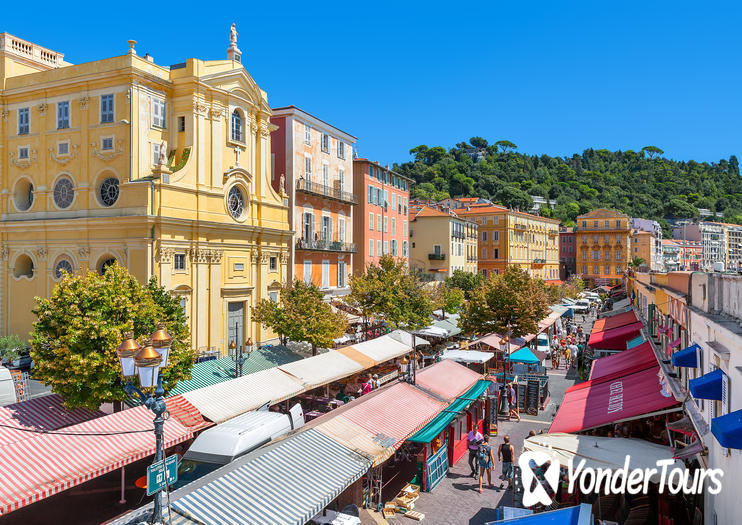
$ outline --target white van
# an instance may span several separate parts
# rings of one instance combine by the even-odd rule
[[[542,333],[537,336],[536,344],[537,342],[537,351],[545,352],[548,356],[551,352],[549,338],[547,334]]]
[[[572,306],[574,313],[585,314],[589,311],[591,304],[588,299],[580,299]]]
[[[15,386],[10,370],[0,365],[0,406],[4,406],[18,402],[17,401]]]
[[[174,488],[179,488],[248,453],[267,443],[303,426],[305,422],[301,405],[297,403],[290,409],[289,414],[268,411],[266,407],[257,411],[248,412],[204,431],[196,438],[180,462],[177,482]]]

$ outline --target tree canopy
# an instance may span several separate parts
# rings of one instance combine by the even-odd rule
[[[33,312],[37,317],[31,333],[31,356],[34,362],[33,377],[45,383],[64,398],[67,406],[97,409],[102,403],[125,400],[127,396],[122,387],[121,371],[116,349],[124,339],[124,334],[131,331],[140,344],[154,331],[157,323],[162,322],[172,338],[169,365],[163,372],[163,381],[166,392],[175,386],[178,381],[189,378],[195,356],[190,344],[185,315],[177,299],[153,280],[143,286],[123,267],[115,264],[108,267],[104,275],[92,271],[82,275],[65,275],[53,290],[49,298],[36,298],[36,307]]]
[[[424,290],[417,276],[409,273],[405,262],[401,259],[396,259],[387,253],[381,257],[378,264],[370,264],[365,272],[351,276],[351,286],[350,303],[360,309],[364,317],[377,316],[384,320],[393,329],[400,328],[408,330],[420,329],[430,324],[434,305],[430,294]]]
[[[492,333],[507,334],[509,322],[512,336],[516,337],[538,332],[538,322],[548,314],[549,299],[546,288],[542,281],[530,277],[528,272],[516,266],[509,266],[503,274],[492,274],[472,291],[470,300],[463,307],[460,319],[460,326],[465,333],[484,334]]]
[[[333,340],[342,336],[347,328],[347,317],[341,312],[332,310],[331,306],[323,300],[324,296],[321,290],[315,284],[307,284],[300,280],[285,284],[281,290],[277,303],[270,299],[263,299],[253,308],[253,316],[255,321],[273,330],[284,342],[288,339],[295,341],[308,341],[312,346],[312,353],[316,356],[318,348],[328,348],[332,346]]]
[[[481,197],[506,206],[523,210],[532,207],[532,196],[539,196],[556,201],[553,212],[542,205],[543,213],[559,219],[565,224],[573,224],[577,216],[599,207],[612,208],[632,216],[656,220],[667,230],[666,218],[692,218],[698,216],[698,208],[706,208],[723,214],[725,221],[742,223],[742,182],[740,178],[738,159],[734,156],[714,163],[672,160],[663,157],[664,152],[658,146],[648,145],[637,151],[613,151],[592,148],[571,156],[529,155],[515,152],[517,146],[510,141],[500,140],[492,144],[480,137],[474,137],[468,142],[461,142],[449,149],[420,145],[410,150],[412,161],[394,164],[395,170],[417,182],[412,188],[413,196],[438,200],[448,197]]]

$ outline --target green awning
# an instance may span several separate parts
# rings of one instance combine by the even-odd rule
[[[408,441],[423,443],[429,443],[445,430],[448,425],[457,417],[459,413],[469,407],[489,386],[492,382],[485,380],[479,380],[470,389],[459,397],[429,423],[419,431],[408,439]]]

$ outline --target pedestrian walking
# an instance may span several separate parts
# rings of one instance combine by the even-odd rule
[[[516,396],[516,392],[513,384],[508,382],[508,389],[507,394],[509,407],[509,411],[508,420],[511,421],[513,416],[516,417],[518,422],[520,422],[520,417],[518,411]]]
[[[487,476],[488,485],[491,489],[493,486],[491,477],[494,464],[494,457],[492,449],[488,444],[488,436],[484,436],[483,441],[479,446],[477,455],[479,467],[479,492],[482,493],[482,486],[485,472]]]
[[[502,461],[502,471],[500,488],[502,488],[506,481],[509,489],[512,481],[514,458],[515,455],[514,448],[510,443],[510,439],[508,435],[503,437],[503,442],[498,449],[498,460]]]
[[[469,425],[469,431],[467,434],[467,445],[469,454],[468,461],[471,471],[471,477],[475,478],[478,470],[477,461],[479,446],[483,441],[483,436],[476,428],[473,422]]]

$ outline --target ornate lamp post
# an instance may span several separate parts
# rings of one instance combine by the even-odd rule
[[[243,345],[237,345],[233,339],[228,346],[229,350],[229,354],[235,363],[235,373],[236,377],[241,377],[243,374],[243,367],[244,363],[250,356],[254,349],[254,344],[250,336],[245,343],[243,352]]]
[[[157,329],[150,337],[142,348],[134,339],[131,332],[125,334],[126,340],[116,349],[121,365],[122,374],[125,380],[124,390],[131,399],[138,399],[150,410],[154,413],[154,431],[156,440],[155,463],[163,459],[164,415],[167,409],[164,399],[164,390],[162,386],[162,369],[168,366],[170,349],[172,338],[164,329],[163,324],[158,324]],[[154,502],[154,510],[149,523],[162,523],[162,508],[161,491],[156,491]],[[133,378],[138,375],[140,388],[134,387]]]

